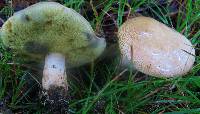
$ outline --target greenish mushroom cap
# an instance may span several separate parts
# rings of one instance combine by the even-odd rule
[[[60,53],[64,55],[68,64],[73,67],[74,66],[78,66],[92,61],[98,57],[103,51],[106,45],[104,38],[98,38],[94,33],[92,28],[87,20],[75,11],[62,5],[58,3],[52,2],[40,2],[29,7],[16,13],[6,21],[1,30],[1,37],[4,44],[12,49],[19,54],[28,57],[32,58],[34,60],[39,61],[44,60],[44,56],[49,53]]]

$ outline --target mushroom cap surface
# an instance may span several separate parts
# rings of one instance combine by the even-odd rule
[[[31,59],[36,61],[40,61],[44,60],[44,56],[49,53],[53,52],[54,53],[60,53],[64,55],[66,59],[67,65],[72,67],[81,65],[92,61],[98,57],[103,51],[106,45],[104,38],[99,38],[95,35],[93,30],[88,21],[78,13],[72,9],[66,7],[58,3],[54,2],[39,2],[25,9],[15,13],[13,16],[8,19],[2,27],[1,32],[1,37],[5,45],[11,48],[15,52],[25,57],[25,56]]]
[[[186,37],[172,29],[154,19],[147,17],[137,17],[126,21],[120,28],[118,33],[119,39],[119,46],[122,56],[122,65],[132,65],[136,69],[146,74],[158,77],[167,77],[180,76],[186,74],[190,70],[194,63],[195,59],[194,54],[195,56],[195,51],[190,41]]]

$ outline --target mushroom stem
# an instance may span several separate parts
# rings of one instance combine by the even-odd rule
[[[45,63],[43,72],[42,85],[44,90],[48,90],[52,88],[57,88],[57,87],[61,88],[60,87],[65,89],[66,91],[67,89],[67,77],[65,67],[65,56],[61,55],[63,54],[55,53],[52,53],[48,54],[45,58]]]

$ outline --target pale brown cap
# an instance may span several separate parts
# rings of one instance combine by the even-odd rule
[[[119,41],[119,45],[122,56],[122,64],[126,66],[127,64],[131,64],[138,70],[146,74],[159,77],[167,77],[180,76],[186,74],[192,67],[194,63],[195,59],[194,54],[195,56],[195,51],[190,41],[186,37],[156,20],[148,17],[136,17],[125,22],[120,28],[118,33]]]

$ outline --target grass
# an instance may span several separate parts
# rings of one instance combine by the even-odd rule
[[[171,114],[198,114],[200,110],[200,58],[199,54],[200,38],[200,0],[190,0],[170,1],[177,4],[171,4],[168,0],[160,2],[153,0],[142,0],[138,1],[134,0],[130,3],[126,0],[101,0],[97,1],[71,0],[60,0],[65,6],[70,7],[81,13],[92,25],[92,26],[97,33],[101,33],[103,32],[108,41],[111,39],[116,38],[116,31],[112,31],[113,29],[117,29],[124,22],[126,18],[130,18],[136,15],[141,15],[150,16],[164,23],[168,26],[175,29],[186,36],[192,43],[195,47],[196,51],[196,59],[195,64],[190,73],[185,76],[172,79],[163,79],[147,76],[139,72],[134,72],[125,70],[121,71],[118,70],[119,60],[115,59],[108,62],[101,62],[103,61],[76,69],[76,73],[70,76],[70,99],[66,102],[69,102],[69,106],[65,111],[69,113],[79,113],[83,114],[94,113],[102,113],[115,114],[119,113],[152,114],[162,113]],[[4,48],[4,46],[0,43],[0,51],[1,55],[0,66],[0,112],[10,112],[8,111],[26,113],[49,113],[49,110],[42,105],[39,97],[40,95],[41,88],[38,74],[24,64],[22,59],[16,57],[10,50]],[[7,18],[12,15],[13,11],[12,7],[8,3],[1,11]],[[108,27],[114,27],[111,31]],[[109,33],[104,32],[108,30]]]

